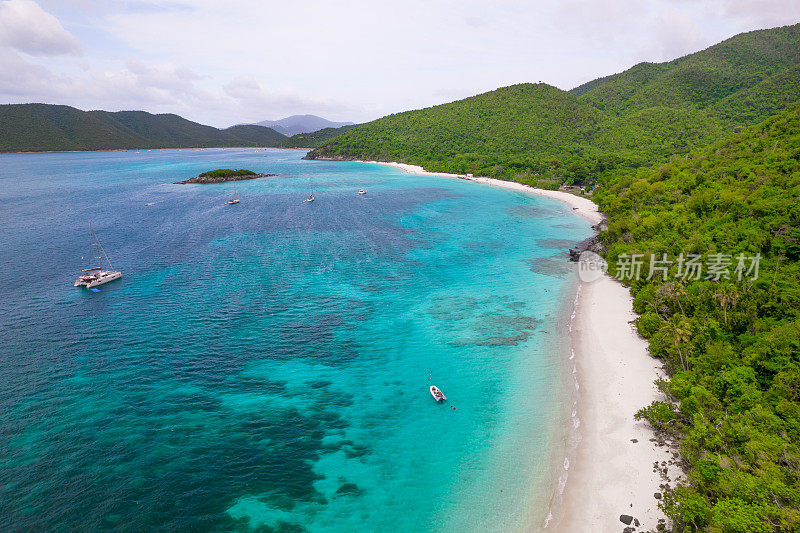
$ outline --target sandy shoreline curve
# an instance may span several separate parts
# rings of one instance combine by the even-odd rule
[[[524,184],[492,178],[467,176],[462,174],[439,173],[425,171],[421,166],[394,162],[362,161],[353,161],[355,162],[384,165],[401,169],[407,173],[440,176],[461,179],[538,195],[556,199],[568,204],[579,215],[585,218],[595,225],[601,222],[603,217],[597,205],[590,200],[567,192],[535,188]]]
[[[667,520],[658,506],[663,484],[673,484],[682,472],[674,463],[674,448],[659,442],[649,424],[633,420],[635,412],[657,399],[663,399],[653,382],[664,374],[661,363],[649,354],[647,341],[639,335],[632,322],[635,318],[630,291],[614,278],[607,275],[595,281],[578,283],[569,325],[571,364],[576,392],[571,420],[573,427],[564,444],[564,472],[555,487],[549,515],[545,524],[530,524],[530,530],[558,531],[622,532],[628,525],[638,531],[656,530],[659,520]],[[370,161],[359,161],[396,167],[413,174],[424,174],[463,179],[557,199],[571,206],[574,212],[596,225],[604,218],[597,205],[588,199],[565,192],[540,189],[517,183],[490,178],[428,172],[416,165]],[[622,519],[624,514],[632,518],[627,525]]]

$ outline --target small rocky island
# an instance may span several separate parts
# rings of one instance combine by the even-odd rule
[[[205,172],[183,181],[175,182],[175,184],[203,184],[220,183],[232,181],[240,181],[274,176],[277,174],[270,174],[256,173],[250,170],[240,169],[235,170],[231,169],[219,169]]]

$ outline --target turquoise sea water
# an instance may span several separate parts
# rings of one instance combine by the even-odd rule
[[[543,520],[556,469],[552,445],[566,421],[561,407],[562,359],[555,333],[572,283],[561,260],[566,247],[590,235],[589,225],[557,201],[453,179],[405,174],[394,168],[369,164],[302,161],[303,151],[231,149],[0,155],[0,274],[4,280],[0,311],[0,531],[104,529],[134,530],[391,531],[509,531]],[[89,219],[122,278],[94,293],[71,286],[91,253]],[[234,185],[171,185],[201,171],[223,167],[277,173],[278,177],[237,183],[241,204],[225,205]],[[448,404],[435,404],[427,390],[432,381],[448,395]],[[302,202],[312,188],[318,200]]]

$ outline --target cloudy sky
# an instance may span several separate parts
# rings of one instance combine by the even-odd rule
[[[141,109],[153,112],[173,112],[194,120],[219,127],[305,113],[317,114],[333,120],[366,121],[391,113],[446,102],[514,83],[543,81],[566,90],[598,76],[619,72],[641,61],[665,61],[696,51],[741,32],[800,22],[799,0],[479,0],[336,0],[273,1],[269,0],[0,0],[0,103],[43,102],[65,104],[84,109]]]

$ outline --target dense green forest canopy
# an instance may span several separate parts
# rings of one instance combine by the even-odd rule
[[[711,146],[655,167],[621,173],[597,190],[595,198],[609,218],[607,231],[601,234],[608,248],[608,258],[612,273],[629,274],[630,257],[642,255],[642,280],[631,280],[639,331],[650,340],[651,353],[665,359],[672,380],[659,384],[671,401],[654,403],[639,413],[655,426],[678,437],[687,466],[687,482],[666,496],[664,507],[676,521],[678,531],[763,532],[800,530],[800,252],[800,103],[780,114]],[[700,255],[706,268],[696,280],[696,271],[678,273],[680,256]],[[669,269],[666,281],[660,270],[647,281],[651,264]],[[726,267],[710,271],[711,261],[721,260]],[[744,269],[736,270],[742,257]]]
[[[621,169],[649,166],[712,143],[747,125],[755,124],[800,100],[800,25],[744,33],[705,50],[662,64],[642,63],[622,73],[595,80],[568,92],[544,84],[524,84],[507,87],[452,103],[391,115],[349,130],[308,154],[310,158],[391,160],[422,165],[426,170],[479,174],[547,187],[568,183],[593,183]]]
[[[281,142],[278,146],[288,148],[316,148],[330,141],[343,133],[356,127],[356,125],[344,125],[346,126],[324,128],[315,132],[309,133],[298,133]]]

